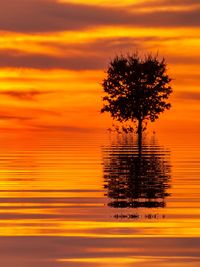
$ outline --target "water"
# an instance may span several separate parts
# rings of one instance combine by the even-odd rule
[[[114,136],[91,133],[30,133],[2,133],[0,141],[1,150],[0,155],[0,170],[1,174],[0,185],[0,258],[1,266],[9,267],[13,266],[18,267],[60,267],[121,266],[125,267],[134,266],[146,267],[157,266],[193,267],[200,266],[199,252],[200,238],[200,164],[198,139],[187,139],[159,140],[159,137],[151,136],[144,139],[142,150],[138,149],[137,142],[129,136]]]

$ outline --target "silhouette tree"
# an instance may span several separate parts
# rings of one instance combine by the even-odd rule
[[[137,122],[137,132],[139,137],[142,138],[142,132],[145,128],[143,123],[149,121],[155,121],[164,110],[170,108],[171,104],[166,101],[172,92],[172,88],[169,84],[171,80],[167,73],[165,58],[159,60],[157,56],[148,55],[141,59],[137,53],[136,54],[124,56],[125,55],[116,56],[109,64],[107,71],[107,77],[104,79],[102,84],[105,94],[103,98],[104,106],[101,110],[101,112],[109,112],[113,118],[120,122],[127,122],[132,125],[134,121]],[[133,126],[128,128],[133,130]]]

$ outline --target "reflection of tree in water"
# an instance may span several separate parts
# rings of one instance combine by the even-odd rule
[[[104,149],[104,171],[105,187],[107,190],[107,195],[111,201],[108,205],[117,208],[156,208],[165,206],[165,198],[169,195],[166,190],[169,188],[170,172],[170,166],[168,161],[169,151],[164,150],[153,141],[148,145],[143,145],[142,151],[138,149],[136,144],[130,140],[121,140],[121,141],[110,146]]]

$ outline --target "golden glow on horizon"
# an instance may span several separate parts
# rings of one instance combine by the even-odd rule
[[[122,7],[127,6],[142,3],[145,1],[143,0],[126,0],[122,1],[118,0],[113,1],[111,0],[86,0],[88,1],[82,0],[57,0],[58,2],[63,3],[81,4],[95,5],[104,6],[102,7],[107,6],[124,6]]]
[[[153,1],[137,0],[126,0],[122,1],[118,0],[114,1],[110,0],[86,0],[88,1],[82,0],[57,0],[57,2],[64,3],[81,4],[85,5],[85,4],[94,6],[109,7],[122,7],[126,8],[126,7],[130,8],[131,7],[134,9],[136,6],[138,10],[143,12],[148,11],[166,11],[164,10],[171,11],[175,11],[180,10],[184,11],[188,10],[192,10],[199,7],[200,5],[200,4],[196,3],[191,3],[190,5],[186,5],[186,6],[177,3],[175,4],[165,2],[161,2],[161,6],[157,5],[156,6],[156,1],[152,0]],[[163,7],[162,4],[166,4]],[[148,4],[147,5],[147,6],[144,5]]]

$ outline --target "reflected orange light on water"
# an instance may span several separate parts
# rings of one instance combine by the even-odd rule
[[[127,238],[140,237],[196,237],[200,235],[199,228],[198,196],[200,187],[197,179],[199,173],[198,160],[198,151],[194,146],[183,147],[173,144],[171,146],[170,159],[172,167],[172,178],[173,186],[169,187],[166,208],[146,208],[126,209],[126,216],[123,220],[123,209],[119,212],[117,220],[116,214],[117,210],[107,207],[107,195],[103,186],[102,151],[101,147],[107,147],[110,142],[107,135],[91,134],[72,134],[58,135],[43,133],[37,133],[29,138],[21,133],[18,137],[12,135],[1,138],[1,153],[0,158],[2,178],[0,184],[1,203],[0,208],[0,232],[2,236],[70,236]],[[168,158],[168,152],[157,146],[158,151],[156,155]],[[188,184],[188,177],[192,173],[192,184]],[[134,223],[127,217],[135,215]],[[192,155],[186,153],[188,149],[193,151]],[[123,147],[118,151],[125,151]]]

